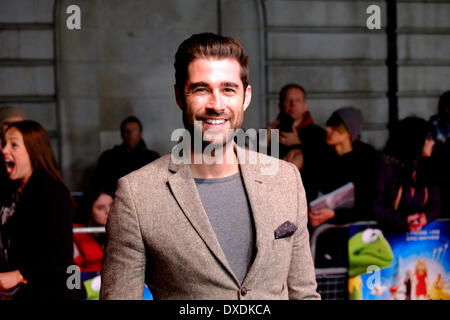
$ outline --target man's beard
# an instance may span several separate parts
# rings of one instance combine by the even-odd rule
[[[215,129],[210,129],[203,133],[203,120],[196,120],[199,125],[197,127],[194,122],[195,116],[191,113],[188,114],[186,105],[184,105],[183,112],[183,123],[185,127],[189,132],[194,141],[202,141],[202,151],[204,151],[206,147],[210,146],[210,148],[220,147],[228,145],[233,140],[235,131],[242,128],[243,119],[242,115],[235,123],[235,125],[225,130],[225,135],[218,131],[223,131],[221,130],[216,130],[219,132],[214,133]],[[204,118],[209,116],[212,117],[220,117],[225,118],[231,125],[231,118],[224,112],[218,113],[210,110],[206,113],[201,115],[203,119]],[[204,135],[209,133],[209,137]]]

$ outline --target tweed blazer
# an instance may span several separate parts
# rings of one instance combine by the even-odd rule
[[[107,239],[104,254],[102,274],[101,299],[142,299],[145,281],[155,299],[212,299],[219,300],[248,299],[321,299],[316,290],[315,272],[311,255],[307,227],[307,209],[304,189],[298,169],[290,163],[236,147],[240,169],[252,212],[256,235],[254,259],[242,284],[237,280],[218,241],[201,202],[189,164],[175,164],[169,154],[120,179],[114,202],[106,225]],[[275,230],[288,220],[297,226],[297,230],[290,236],[276,239]],[[263,174],[263,167],[276,162],[278,166],[277,174]],[[259,157],[258,163],[250,163],[251,155]],[[242,155],[248,155],[245,160]]]

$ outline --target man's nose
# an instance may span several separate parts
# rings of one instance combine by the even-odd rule
[[[211,96],[211,98],[207,106],[207,109],[212,110],[218,113],[222,112],[225,107],[223,100],[218,92],[214,92]]]

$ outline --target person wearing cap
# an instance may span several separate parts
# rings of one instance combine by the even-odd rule
[[[329,151],[325,160],[326,164],[317,178],[320,182],[319,191],[323,194],[331,192],[350,182],[354,183],[355,191],[355,204],[353,208],[324,209],[309,213],[309,222],[312,227],[318,226],[326,222],[328,223],[343,224],[356,221],[369,220],[372,216],[371,211],[373,200],[376,177],[377,159],[377,153],[373,147],[358,140],[363,127],[363,119],[360,110],[353,107],[345,107],[337,110],[333,113],[326,123],[326,141],[329,146]]]
[[[2,144],[2,140],[3,134],[6,129],[11,123],[25,120],[27,118],[25,113],[21,109],[11,106],[4,106],[0,108],[0,147]],[[15,182],[10,180],[7,174],[3,159],[2,153],[0,151],[0,208],[5,201],[9,201],[11,196],[12,192],[16,189]]]

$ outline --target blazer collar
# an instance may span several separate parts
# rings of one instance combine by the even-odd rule
[[[271,208],[269,183],[265,183],[266,177],[261,174],[261,164],[249,161],[250,156],[258,157],[256,153],[251,154],[248,150],[238,147],[236,144],[234,147],[239,163],[240,170],[250,205],[256,232],[256,253],[252,264],[244,281],[252,275],[259,265],[264,263],[262,258],[267,248],[268,243],[272,244],[272,241],[266,241],[268,236],[273,238],[273,233],[271,219],[272,212]],[[188,220],[207,246],[233,278],[238,285],[242,285],[234,274],[229,264],[211,225],[208,216],[203,207],[189,164],[179,164],[175,163],[170,159],[168,169],[174,174],[168,177],[168,183],[174,196]]]

